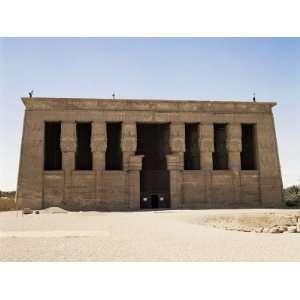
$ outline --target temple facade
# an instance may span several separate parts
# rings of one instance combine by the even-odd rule
[[[21,98],[26,108],[24,121],[17,190],[17,207],[39,209],[52,206],[56,206],[71,210],[128,210],[151,209],[185,209],[282,207],[282,182],[272,108],[277,103],[271,102],[216,101],[137,100],[82,99],[66,98]]]

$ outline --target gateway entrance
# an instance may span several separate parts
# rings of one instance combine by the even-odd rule
[[[137,155],[144,155],[141,173],[140,174],[140,209],[149,209],[170,208],[170,183],[169,172],[167,169],[166,155],[170,153],[169,144],[169,124],[137,124]]]

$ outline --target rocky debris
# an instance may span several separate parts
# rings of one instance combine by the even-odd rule
[[[33,210],[29,208],[23,208],[23,209],[22,213],[25,214],[32,214],[33,212]]]
[[[270,229],[269,232],[270,233],[279,233],[284,232],[280,230],[279,227],[274,227]]]
[[[298,210],[294,212],[282,212],[252,213],[231,214],[227,213],[215,215],[208,215],[201,218],[200,223],[204,225],[209,225],[221,229],[238,231],[245,232],[268,233],[279,233],[290,232],[288,233],[300,232],[300,214]]]
[[[290,233],[296,233],[297,231],[297,226],[290,226],[287,228],[287,232]]]
[[[51,207],[44,209],[39,212],[44,213],[55,214],[58,213],[68,213],[68,211],[62,208],[58,207]]]
[[[298,223],[297,221],[296,228],[297,232],[300,232],[300,218],[298,218]]]
[[[41,213],[37,210],[36,209],[35,214],[39,214]]]
[[[279,232],[280,233],[282,233],[286,231],[287,230],[287,226],[278,226],[277,229]]]

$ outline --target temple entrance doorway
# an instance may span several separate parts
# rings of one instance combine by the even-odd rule
[[[156,124],[141,123],[137,125],[137,155],[144,155],[141,173],[140,174],[140,209],[149,209],[170,208],[170,179],[169,172],[167,169],[166,155],[170,153],[169,144],[169,124],[164,123]]]

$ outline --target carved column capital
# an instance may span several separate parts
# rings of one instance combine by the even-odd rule
[[[199,137],[198,141],[199,145],[199,148],[201,152],[214,152],[214,133],[213,124],[211,123],[200,123],[199,126]]]
[[[124,171],[129,169],[130,157],[134,155],[136,151],[137,147],[137,136],[136,123],[134,122],[124,122],[122,123],[121,142],[121,147],[123,154],[123,167]]]
[[[142,170],[142,162],[144,155],[133,155],[129,157],[128,170],[131,171],[138,171]]]
[[[200,122],[198,131],[199,133],[199,137],[198,141],[200,152],[200,165],[201,169],[206,170],[212,170],[213,168],[212,154],[214,151],[214,130],[213,123],[201,123]]]
[[[131,152],[135,152],[137,147],[137,138],[136,123],[129,123],[125,122],[127,123],[122,123],[122,130],[121,147],[122,151]]]
[[[106,123],[104,122],[93,122],[92,124],[91,145],[91,150],[93,153],[93,169],[96,170],[104,170],[105,168],[105,152],[107,148],[107,142]]]
[[[180,154],[168,154],[167,156],[166,154],[167,164],[167,169],[170,170],[182,170],[183,168],[183,166],[182,159]]]
[[[60,143],[61,151],[64,152],[75,152],[76,150],[76,123],[74,122],[64,122],[62,123],[61,138]]]
[[[231,123],[227,125],[227,137],[226,146],[228,153],[229,165],[229,169],[236,171],[240,170],[241,166],[240,156],[240,152],[242,151],[241,130],[241,124],[237,123]]]
[[[105,152],[107,148],[107,142],[106,123],[104,122],[93,122],[92,125],[91,147],[91,151],[94,152]]]
[[[231,152],[240,152],[242,151],[241,134],[241,124],[235,123],[231,123],[227,125],[227,139],[226,146],[228,151]]]
[[[170,125],[170,146],[171,152],[185,152],[185,127],[184,123],[173,123],[173,121]]]

